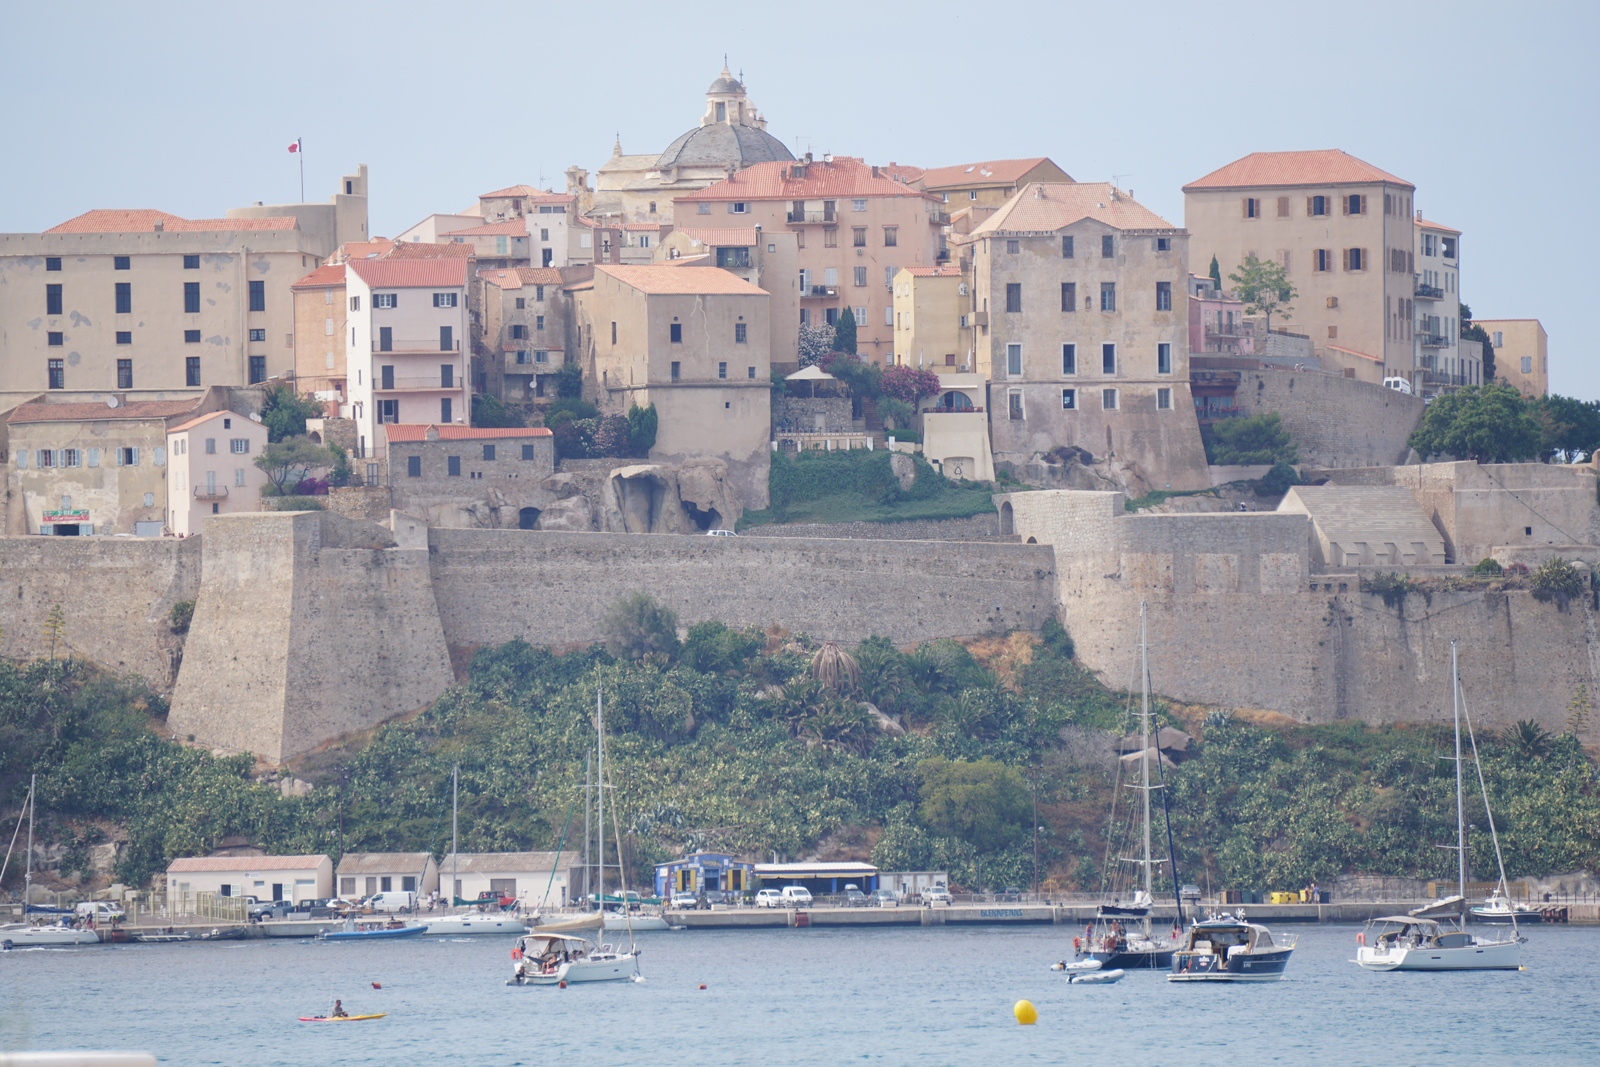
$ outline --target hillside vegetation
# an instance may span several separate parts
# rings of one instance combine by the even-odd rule
[[[164,705],[141,686],[103,675],[79,661],[0,662],[0,798],[14,816],[32,771],[40,775],[40,838],[68,846],[65,873],[85,867],[89,844],[125,839],[118,877],[141,885],[176,856],[200,854],[237,835],[277,853],[448,849],[451,766],[460,764],[463,850],[554,849],[568,824],[568,847],[581,835],[585,761],[593,751],[596,688],[604,688],[609,764],[631,877],[644,884],[651,864],[688,849],[721,848],[755,857],[868,857],[887,869],[947,869],[961,887],[1032,884],[1033,826],[1038,825],[1041,878],[1056,889],[1096,889],[1121,852],[1106,845],[1116,763],[1110,748],[1130,703],[1077,667],[1065,632],[926,643],[906,652],[877,637],[840,656],[798,636],[697,624],[683,641],[661,625],[671,614],[637,612],[603,645],[562,654],[516,642],[478,652],[467,679],[418,716],[307,760],[296,772],[317,786],[308,796],[284,797],[243,758],[219,758],[165,738]],[[1454,840],[1453,792],[1446,727],[1257,726],[1220,712],[1186,727],[1198,735],[1191,758],[1169,772],[1181,880],[1245,888],[1292,887],[1354,871],[1409,877],[1448,876],[1454,859],[1434,845]],[[1594,767],[1572,735],[1551,736],[1528,724],[1479,741],[1508,865],[1516,875],[1594,869],[1600,850],[1600,807]],[[1487,833],[1473,836],[1475,869],[1494,870]],[[889,729],[861,703],[864,698],[895,721]]]
[[[739,528],[781,523],[881,522],[920,519],[964,518],[993,511],[992,486],[967,481],[952,482],[937,473],[920,455],[901,454],[915,465],[911,488],[903,488],[891,468],[891,452],[859,450],[845,451],[807,451],[794,455],[780,451],[773,454],[769,479],[769,508],[745,513]]]

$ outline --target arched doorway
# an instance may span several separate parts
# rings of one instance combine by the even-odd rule
[[[1013,508],[1011,503],[1008,501],[1001,504],[999,515],[1000,535],[1011,535],[1015,533],[1014,528]]]
[[[970,411],[975,408],[971,400],[965,393],[957,391],[948,391],[941,396],[938,402],[937,407],[945,411]]]
[[[537,522],[541,513],[539,508],[525,507],[519,510],[519,529],[526,530],[536,530]]]

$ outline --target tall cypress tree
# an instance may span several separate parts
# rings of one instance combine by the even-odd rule
[[[854,355],[857,353],[857,324],[852,309],[846,307],[836,324],[835,333],[834,350]]]
[[[1214,254],[1210,261],[1209,275],[1215,286],[1219,291],[1223,288],[1220,270],[1220,266],[1216,256]]]

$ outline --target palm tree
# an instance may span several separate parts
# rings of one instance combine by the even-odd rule
[[[825,642],[812,658],[811,675],[819,683],[832,691],[848,693],[858,690],[861,682],[861,669],[856,659],[833,642]]]
[[[1508,734],[1507,742],[1520,756],[1530,759],[1540,759],[1549,754],[1552,739],[1550,734],[1534,720],[1520,720]]]

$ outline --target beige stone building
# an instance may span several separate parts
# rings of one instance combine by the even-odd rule
[[[632,406],[656,405],[659,430],[650,459],[679,464],[702,460],[723,461],[744,508],[766,508],[771,420],[769,294],[725,269],[668,265],[628,266],[596,266],[592,281],[573,285],[579,354],[588,382],[603,413],[624,413]]]
[[[1489,334],[1495,353],[1495,379],[1516,386],[1525,396],[1538,397],[1549,393],[1548,337],[1539,319],[1514,319],[1502,320],[1478,319],[1474,322]]]
[[[1026,185],[1035,182],[1069,183],[1075,180],[1046,156],[1022,159],[996,160],[927,169],[916,184],[925,191],[939,196],[951,212],[972,209],[981,213],[980,221],[1002,205]]]
[[[894,348],[899,362],[944,373],[971,372],[974,360],[974,337],[969,314],[972,308],[970,281],[957,264],[945,264],[940,266],[904,268],[895,275],[893,288],[894,330]]]
[[[758,164],[677,201],[678,225],[700,229],[760,227],[763,233],[786,229],[796,236],[802,324],[835,325],[845,308],[851,308],[857,323],[858,352],[864,360],[887,365],[894,360],[893,279],[901,268],[938,265],[943,244],[942,226],[948,219],[937,197],[915,190],[901,175],[852,157],[825,157],[819,161],[809,156],[799,162]]]
[[[770,231],[754,226],[723,229],[679,228],[671,230],[656,249],[655,261],[687,266],[710,266],[726,270],[766,291],[771,296],[769,317],[771,362],[775,368],[789,370],[798,369],[797,341],[800,318],[800,301],[797,234],[787,231]]]
[[[1190,235],[1189,256],[1201,274],[1215,255],[1225,283],[1249,255],[1282,263],[1298,293],[1291,315],[1275,317],[1273,323],[1310,335],[1325,369],[1339,370],[1365,381],[1379,382],[1386,376],[1414,377],[1416,308],[1413,218],[1414,185],[1339,150],[1252,153],[1185,186],[1185,223]]]
[[[1154,488],[1203,488],[1210,484],[1190,393],[1188,373],[1187,234],[1106,183],[1039,184],[1026,187],[970,235],[977,372],[987,380],[990,433],[995,462],[1018,466],[1068,445],[1098,458],[1112,458]]]
[[[439,889],[439,869],[434,857],[428,852],[408,852],[404,853],[344,853],[336,869],[337,895],[349,900],[382,892],[414,892],[420,897],[427,897]]]
[[[170,427],[166,433],[167,473],[166,477],[167,531],[174,536],[185,537],[203,532],[205,521],[213,515],[260,511],[260,494],[268,482],[267,474],[254,463],[268,447],[268,429],[258,421],[225,409],[188,419]]]
[[[474,328],[474,354],[483,378],[478,391],[514,402],[526,402],[555,395],[549,381],[565,361],[565,342],[569,310],[562,273],[558,269],[521,267],[477,271],[479,319]]]
[[[1415,394],[1429,397],[1482,382],[1482,343],[1462,339],[1460,315],[1461,298],[1460,279],[1461,231],[1422,218],[1419,211],[1414,219],[1415,305],[1415,350],[1412,383]]]
[[[323,401],[325,415],[337,416],[347,395],[346,288],[343,262],[322,265],[292,285],[294,317],[295,354],[294,373],[297,390]]]
[[[556,470],[552,432],[545,428],[492,428],[400,424],[385,427],[392,506],[435,527],[535,529],[541,511],[551,497],[539,485]]]

